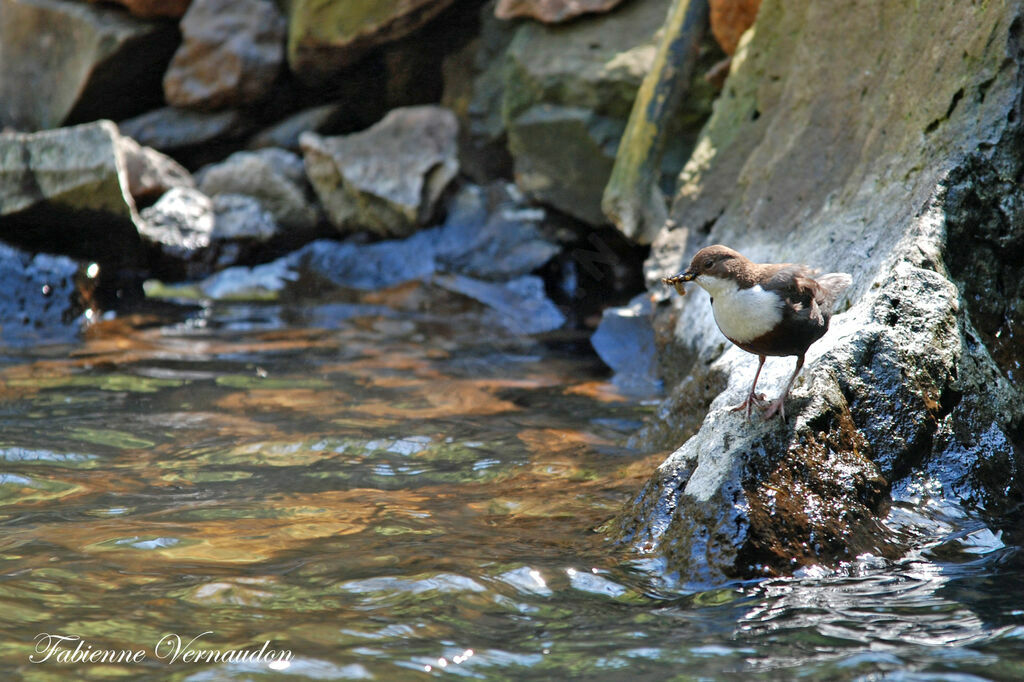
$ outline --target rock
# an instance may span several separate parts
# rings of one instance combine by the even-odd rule
[[[489,320],[515,335],[527,335],[548,332],[560,328],[565,322],[564,314],[546,297],[543,280],[537,276],[527,275],[505,282],[486,282],[461,275],[436,275],[431,282],[450,291],[473,299],[487,306],[493,311]]]
[[[503,101],[503,120],[509,136],[509,149],[514,159],[516,182],[529,196],[596,226],[607,222],[600,208],[601,197],[612,168],[619,138],[624,130],[639,86],[654,60],[656,50],[655,35],[665,20],[669,0],[637,0],[624,4],[614,12],[564,26],[547,26],[530,22],[521,24],[508,48]],[[710,111],[712,89],[700,78],[693,78],[684,110],[673,128],[665,157],[667,176],[675,176],[679,167],[671,167],[671,160],[691,147],[695,134]]]
[[[504,183],[495,183],[486,189],[468,184],[451,202],[445,224],[414,235],[420,253],[432,252],[438,270],[488,280],[505,280],[522,276],[541,267],[559,253],[560,247],[542,234],[540,226],[546,217],[544,210],[526,206],[515,188]]]
[[[268,148],[253,152],[236,152],[222,162],[202,168],[197,175],[200,190],[208,196],[215,197],[220,194],[244,194],[255,198],[272,214],[275,221],[285,229],[303,232],[312,232],[319,222],[319,214],[306,179],[303,161],[299,156],[283,149]]]
[[[265,243],[279,236],[279,228],[271,212],[265,209],[261,202],[252,196],[237,194],[219,194],[211,198],[214,215],[214,227],[211,237],[212,242],[230,242],[247,241],[255,243]]]
[[[371,49],[411,34],[429,21],[451,4],[453,0],[402,0],[384,3],[373,0],[351,0],[347,2],[324,3],[317,0],[295,0],[289,3],[288,20],[288,62],[292,71],[307,84],[316,86],[325,83],[344,68],[354,64]]]
[[[159,80],[176,46],[177,34],[173,26],[165,22],[150,23],[133,18],[118,10],[59,0],[0,0],[0,130],[7,126],[22,130],[40,130],[105,118],[118,119],[133,115],[159,105],[161,98]]]
[[[457,122],[451,111],[435,106],[419,106],[393,110],[381,121],[367,130],[346,136],[323,138],[313,133],[306,133],[300,137],[308,176],[330,219],[341,231],[366,229],[385,236],[407,235],[429,220],[443,191],[458,172],[456,153]]]
[[[446,58],[442,67],[444,85],[441,103],[455,113],[460,122],[458,138],[460,169],[476,182],[483,184],[499,178],[512,177],[512,160],[507,150],[507,138],[502,112],[505,83],[505,52],[514,35],[513,26],[494,17],[495,1],[491,0],[480,9],[480,36]]]
[[[158,277],[194,279],[203,276],[211,270],[214,257],[211,244],[215,221],[212,201],[200,191],[192,188],[175,188],[166,193],[152,206],[142,211],[144,225],[139,229],[144,242],[153,248],[156,254],[153,268]]]
[[[145,19],[165,17],[177,19],[183,16],[192,0],[111,0],[123,6],[134,16]],[[92,3],[102,2],[108,0],[88,0]]]
[[[518,186],[529,196],[593,225],[601,225],[608,222],[600,207],[601,194],[612,170],[618,141],[625,127],[621,120],[599,116],[589,109],[578,107],[562,107],[542,104],[531,108],[513,120],[509,127],[509,149],[515,161],[515,179]],[[570,154],[551,153],[556,148],[572,149]]]
[[[231,110],[212,113],[193,111],[171,107],[163,107],[119,123],[121,132],[143,145],[180,156],[182,150],[186,152],[242,137],[249,131],[249,124],[238,111]]]
[[[268,96],[284,63],[285,19],[271,0],[194,0],[180,23],[182,42],[164,75],[163,86],[167,103],[174,107],[213,110],[241,107],[259,102]]]
[[[662,384],[659,378],[654,329],[651,323],[652,309],[649,296],[645,293],[637,296],[626,306],[605,309],[600,325],[590,339],[594,349],[605,363],[616,372],[612,382],[623,392],[632,395],[648,396],[659,393]]]
[[[709,0],[710,20],[711,31],[724,52],[728,55],[733,55],[744,32],[753,25],[756,19],[761,0]]]
[[[43,254],[30,254],[0,243],[0,279],[4,284],[4,295],[0,301],[0,341],[5,347],[74,342],[86,321],[93,315],[92,303],[96,279],[97,267],[82,265],[66,257]]]
[[[727,343],[715,327],[706,296],[674,297],[656,313],[655,328],[672,332],[656,342],[677,360],[676,372],[727,384],[716,398],[697,380],[673,387],[669,404],[690,408],[684,417],[663,409],[635,441],[646,446],[682,441],[689,421],[712,401],[699,431],[664,462],[622,518],[622,537],[684,580],[711,581],[791,572],[799,566],[836,563],[866,553],[890,558],[902,554],[906,539],[883,523],[891,498],[912,505],[916,482],[926,480],[934,495],[1013,527],[1024,496],[1024,460],[1014,440],[1024,420],[1024,400],[1016,370],[1024,356],[1019,344],[1001,344],[999,338],[1019,327],[1024,266],[1015,251],[1024,241],[1024,193],[1016,180],[1024,170],[1024,143],[1019,126],[1024,65],[1018,42],[1019,6],[957,6],[926,14],[889,4],[864,13],[839,0],[826,0],[795,13],[778,0],[765,0],[751,41],[740,44],[724,94],[682,174],[670,224],[655,241],[645,270],[656,297],[669,299],[658,278],[675,272],[699,247],[712,242],[731,244],[756,261],[787,260],[852,273],[854,282],[824,338],[813,346],[787,406],[791,424],[754,419],[750,424],[725,408],[743,398],[758,360]],[[769,360],[757,386],[770,397],[780,392],[793,360]],[[947,41],[939,51],[926,49],[938,34]],[[880,50],[887,54],[885,72],[875,69]],[[894,34],[904,48],[889,51]]]
[[[299,276],[295,258],[285,257],[272,262],[251,267],[240,266],[228,268],[206,278],[200,285],[200,290],[204,296],[217,300],[275,300],[289,283],[298,280]]]
[[[499,0],[495,12],[498,19],[507,20],[523,17],[532,18],[545,23],[559,23],[567,21],[581,15],[591,13],[604,13],[618,5],[623,0]]]
[[[128,179],[117,127],[108,121],[34,133],[0,133],[0,239],[27,249],[62,253],[116,267],[135,265],[141,253],[137,225],[141,222],[128,189]]]
[[[271,147],[276,147],[295,152],[300,152],[299,138],[302,132],[314,132],[323,134],[338,123],[344,114],[345,108],[339,104],[326,104],[320,106],[309,108],[294,114],[270,127],[259,132],[250,139],[247,145],[249,149],[257,149]]]
[[[388,240],[365,245],[321,240],[308,245],[297,256],[306,266],[338,286],[363,290],[382,289],[415,279],[425,279],[437,272],[465,275],[481,279],[506,280],[523,276],[542,266],[559,251],[559,246],[544,238],[538,226],[545,216],[542,211],[525,208],[505,187],[497,186],[488,191],[475,186],[468,186],[455,197],[444,225],[419,232],[403,240]]]
[[[130,137],[119,136],[116,141],[124,161],[130,195],[138,202],[154,200],[170,189],[176,187],[195,188],[195,182],[191,174],[173,159],[149,147],[143,147]]]

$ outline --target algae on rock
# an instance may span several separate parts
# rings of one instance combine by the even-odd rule
[[[887,557],[900,553],[903,539],[883,525],[889,498],[905,499],[912,478],[926,476],[945,498],[998,519],[1024,500],[1021,441],[1024,434],[1024,398],[1018,384],[1022,349],[998,340],[1020,329],[1023,224],[1018,179],[1024,168],[1024,139],[1019,129],[1024,81],[1020,5],[948,3],[924,13],[893,2],[854,6],[835,0],[799,5],[765,0],[751,36],[741,43],[720,100],[681,176],[670,224],[654,241],[645,273],[660,302],[655,325],[660,345],[685,365],[676,372],[728,378],[699,431],[663,463],[636,501],[621,517],[623,536],[642,551],[660,554],[683,579],[706,580],[789,572],[802,565],[843,561],[865,552]],[[728,344],[715,327],[706,296],[674,297],[657,280],[676,271],[699,247],[716,242],[730,245],[756,261],[792,261],[852,273],[854,279],[826,336],[814,345],[790,401],[792,425],[744,420],[724,407],[740,400],[757,360]],[[642,445],[675,445],[694,415],[662,411],[634,440]],[[681,381],[669,401],[699,412],[710,406],[699,382]],[[792,365],[777,359],[766,364],[759,386],[777,393]]]

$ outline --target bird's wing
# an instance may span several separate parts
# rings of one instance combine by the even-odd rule
[[[810,318],[821,324],[823,320],[820,308],[827,294],[812,276],[817,272],[806,266],[800,265],[785,264],[780,266],[762,285],[764,289],[775,292],[781,295],[797,310],[808,309]]]

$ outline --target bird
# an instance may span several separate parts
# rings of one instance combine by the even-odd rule
[[[853,281],[848,273],[834,272],[818,276],[817,271],[805,265],[788,263],[774,264],[755,263],[727,246],[717,244],[703,248],[696,253],[687,269],[662,281],[685,295],[684,282],[695,282],[709,294],[716,324],[726,338],[741,349],[758,356],[759,363],[748,397],[740,404],[730,409],[736,411],[745,410],[749,422],[752,406],[764,407],[765,397],[755,392],[758,379],[767,356],[797,356],[796,366],[779,398],[766,407],[765,420],[777,413],[785,423],[784,401],[803,365],[808,348],[826,333],[837,298]]]

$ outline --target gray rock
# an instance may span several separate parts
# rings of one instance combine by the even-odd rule
[[[257,149],[271,147],[283,148],[293,152],[300,152],[299,138],[302,133],[307,132],[322,133],[330,127],[343,116],[345,109],[341,104],[327,104],[310,108],[294,114],[254,135],[249,141],[247,145],[250,149]]]
[[[159,105],[161,99],[160,78],[176,46],[177,38],[173,25],[166,22],[148,22],[133,18],[122,11],[75,2],[55,0],[0,0],[0,129],[9,126],[23,130],[37,130],[105,118],[121,119]]]
[[[457,120],[449,110],[435,106],[419,106],[391,110],[385,118],[367,130],[347,136],[324,138],[312,133],[303,134],[300,139],[308,176],[330,219],[341,231],[370,230],[385,236],[403,236],[411,233],[429,220],[443,191],[458,172],[456,148]]]
[[[141,222],[128,189],[128,178],[117,127],[108,121],[36,133],[0,133],[0,238],[29,249],[63,253],[115,266],[134,265],[141,254],[137,226]]]
[[[613,164],[617,146],[641,82],[653,64],[656,47],[655,34],[663,25],[670,2],[666,0],[633,0],[609,13],[558,27],[529,22],[519,25],[505,55],[502,111],[517,183],[529,196],[594,225],[607,223],[599,204]],[[709,113],[714,94],[698,68],[686,101],[669,137],[666,159],[689,153],[696,133]],[[481,76],[480,93],[494,87]],[[670,176],[678,172],[678,166],[666,169]]]
[[[313,201],[311,189],[306,181],[303,162],[299,156],[282,149],[269,148],[251,152],[236,152],[222,162],[203,168],[197,175],[200,190],[212,198],[220,194],[244,194],[256,198],[273,216],[276,222],[286,229],[307,232],[314,230],[319,220],[319,213]]]
[[[48,343],[69,343],[75,340],[93,312],[91,303],[96,284],[95,268],[80,264],[65,257],[42,254],[30,254],[0,243],[0,279],[4,284],[4,295],[0,301],[0,341],[5,347],[18,346],[32,346]]]
[[[409,35],[429,21],[451,4],[454,0],[403,0],[399,2],[380,2],[376,0],[348,0],[344,2],[322,2],[318,0],[296,0],[288,3],[288,63],[293,72],[302,80],[311,85],[322,85],[338,75],[341,70],[354,64],[371,49]]]
[[[174,107],[214,110],[250,105],[265,99],[269,94],[284,62],[285,19],[271,0],[193,0],[180,23],[182,42],[164,75],[163,86],[167,103]]]
[[[191,174],[172,158],[150,147],[143,147],[130,137],[118,136],[117,141],[119,151],[124,160],[127,176],[129,192],[136,201],[145,201],[157,198],[173,187],[195,188],[195,182]]]
[[[231,110],[212,113],[193,111],[171,107],[163,107],[119,123],[121,131],[141,144],[169,153],[179,150],[198,147],[242,136],[247,132],[249,125],[237,111]]]
[[[321,240],[310,244],[295,254],[304,264],[338,286],[364,290],[387,288],[411,280],[428,278],[436,272],[449,273],[493,280],[506,280],[522,276],[542,266],[558,252],[558,246],[544,239],[537,224],[545,217],[543,211],[526,208],[505,185],[497,185],[487,190],[470,184],[454,198],[444,225],[419,232],[403,240],[388,240],[365,245]]]
[[[489,307],[493,311],[491,319],[512,334],[523,335],[543,333],[560,328],[565,322],[565,316],[545,294],[543,280],[533,275],[527,275],[505,282],[487,282],[460,275],[436,275],[431,282],[450,291],[473,299]]]
[[[182,263],[185,278],[194,278],[206,273],[211,266],[213,255],[210,248],[215,224],[215,217],[212,201],[200,191],[192,188],[175,188],[166,193],[152,206],[142,211],[144,226],[139,229],[145,243],[155,247],[166,260]]]
[[[741,400],[753,377],[757,359],[729,345],[715,327],[706,295],[674,296],[655,318],[655,328],[670,331],[657,342],[681,364],[675,371],[725,382],[697,433],[666,460],[621,519],[623,536],[641,552],[665,558],[667,569],[685,580],[709,581],[789,572],[802,565],[835,563],[864,553],[897,557],[906,541],[883,524],[890,497],[910,501],[911,482],[923,476],[938,496],[997,517],[1020,507],[1022,456],[1012,443],[1024,418],[1024,397],[1012,374],[1023,353],[998,341],[1011,330],[1024,293],[1013,284],[1024,278],[1024,266],[1013,250],[1024,241],[1024,194],[1016,180],[1024,168],[1019,122],[1024,68],[1014,32],[1019,8],[954,6],[926,15],[892,4],[866,14],[839,0],[826,0],[807,13],[785,12],[780,2],[764,2],[752,40],[739,46],[727,89],[683,173],[669,228],[654,243],[646,274],[658,297],[670,296],[657,279],[672,273],[706,242],[728,243],[756,261],[795,261],[852,273],[855,280],[824,338],[816,344],[786,406],[792,423],[743,419],[725,408]],[[664,409],[635,440],[641,445],[681,442],[693,417]],[[701,415],[709,396],[699,381],[682,381],[667,403]],[[793,359],[766,363],[758,388],[770,396],[781,391]],[[885,70],[877,70],[876,55],[897,34],[904,46],[929,45],[937,34],[946,37],[942,50],[905,49],[890,53]],[[982,333],[990,303],[1005,315]],[[971,60],[947,59],[967,52]]]
[[[625,393],[636,395],[651,395],[660,392],[661,384],[658,374],[655,334],[651,321],[653,313],[649,295],[645,293],[637,296],[626,306],[609,308],[604,311],[600,325],[591,337],[591,344],[603,361],[615,372],[613,383]]]
[[[225,269],[205,279],[200,285],[201,294],[215,300],[275,300],[288,284],[297,280],[300,276],[296,264],[296,259],[285,257],[272,262],[250,267],[238,266]]]
[[[280,232],[278,225],[273,216],[262,204],[259,200],[247,195],[235,194],[219,194],[212,197],[212,203],[214,215],[214,226],[211,238],[214,242],[245,241],[256,243],[265,243],[279,236]]]

